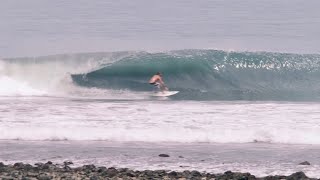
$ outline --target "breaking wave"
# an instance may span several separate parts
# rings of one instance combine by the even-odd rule
[[[181,50],[174,51],[157,53],[135,52],[89,53],[70,54],[28,58],[15,58],[0,60],[0,83],[5,85],[0,88],[0,96],[23,95],[71,95],[75,96],[80,95],[107,96],[109,92],[118,92],[139,93],[154,90],[147,82],[155,72],[160,71],[164,74],[164,80],[170,88],[181,92],[171,99],[204,100],[320,100],[320,55],[314,54],[298,54],[263,52],[231,52],[219,50]]]

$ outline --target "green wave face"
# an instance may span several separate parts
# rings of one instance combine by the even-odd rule
[[[73,81],[77,84],[81,86],[114,89],[128,89],[134,91],[150,91],[154,88],[148,84],[149,78],[154,74],[159,71],[163,73],[165,83],[173,90],[177,90],[182,91],[174,98],[178,99],[209,100],[315,100],[320,99],[320,55],[305,55],[278,53],[258,52],[231,52],[212,50],[182,50],[165,53],[148,53],[140,52],[123,58],[117,61],[107,65],[102,65],[100,69],[84,74],[76,74],[72,75]]]

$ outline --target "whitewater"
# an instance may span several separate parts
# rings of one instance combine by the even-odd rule
[[[66,1],[32,0],[28,1],[4,0],[0,8],[0,162],[11,163],[19,162],[32,163],[48,161],[59,163],[72,160],[75,167],[87,164],[130,168],[140,170],[151,169],[182,170],[195,170],[217,173],[229,171],[249,172],[257,176],[288,175],[301,170],[311,177],[320,177],[320,160],[318,154],[320,147],[320,51],[319,47],[320,17],[318,11],[319,1],[286,0],[236,1],[205,0],[195,1],[166,0],[160,1],[139,0],[135,1],[122,0],[118,1]],[[164,81],[172,91],[180,91],[176,95],[165,98],[152,97],[154,87],[148,84],[150,77],[158,71],[162,72]],[[158,157],[160,153],[170,154],[169,158]],[[310,161],[310,166],[299,165],[302,161]]]
[[[265,52],[240,52],[216,50],[198,50],[194,49],[153,53],[134,51],[66,54],[46,56],[18,58],[5,58],[0,61],[0,100],[0,144],[9,150],[0,153],[0,158],[8,163],[18,161],[33,163],[44,160],[53,160],[58,163],[69,159],[78,165],[90,163],[105,166],[111,164],[116,167],[127,167],[135,169],[166,169],[182,171],[191,169],[217,173],[229,170],[236,171],[248,171],[258,176],[282,174],[286,175],[298,171],[304,171],[309,177],[318,177],[318,163],[316,154],[320,148],[319,103],[319,54],[296,54]],[[154,89],[146,82],[156,70],[163,72],[165,81],[172,90],[179,90],[180,94],[167,98],[156,98],[151,96]],[[150,156],[158,152],[166,152],[180,156],[188,156],[187,160],[173,159],[164,162]],[[313,165],[307,168],[297,164],[308,159]],[[37,156],[33,154],[34,149],[42,149]],[[7,156],[8,151],[15,151],[17,155]],[[247,151],[251,151],[248,155],[241,158]],[[126,158],[121,154],[116,152],[126,153]],[[143,150],[139,154],[137,147]],[[89,144],[90,149],[84,148]]]

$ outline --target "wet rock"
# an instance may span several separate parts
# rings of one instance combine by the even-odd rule
[[[119,171],[117,172],[122,173],[126,172],[130,169],[126,168],[121,168],[117,170]]]
[[[288,180],[305,180],[310,179],[302,172],[297,172],[295,173],[294,173],[286,178]]]
[[[96,171],[96,167],[93,165],[86,165],[82,166],[82,170],[83,169],[93,172]]]
[[[24,169],[24,170],[29,171],[33,169],[33,166],[29,164],[25,164]]]
[[[159,157],[171,157],[167,154],[159,154]]]
[[[131,177],[135,177],[136,175],[135,174],[131,172],[127,172],[126,175],[126,176]]]
[[[64,166],[63,169],[65,172],[68,172],[73,171],[71,170],[73,169],[68,166]]]
[[[110,167],[112,168],[108,168],[105,172],[105,175],[110,178],[115,177],[118,173],[117,169],[114,168],[114,167]]]
[[[13,168],[18,169],[23,169],[24,168],[24,164],[20,162],[19,163],[15,163],[13,166]]]
[[[156,170],[153,172],[162,176],[166,175],[166,171],[164,170]]]
[[[299,163],[299,165],[311,165],[308,161],[304,161],[304,162]]]
[[[46,163],[44,163],[50,165],[54,164],[50,161],[49,161]]]
[[[108,169],[106,167],[102,166],[103,167],[98,167],[98,168],[97,172],[100,173],[102,173],[106,171]]]
[[[172,178],[176,178],[178,175],[178,173],[174,171],[172,171],[168,173],[168,176]]]
[[[191,172],[187,170],[186,170],[182,172],[182,177],[189,177]]]
[[[44,165],[43,163],[35,163],[35,166],[40,167]]]
[[[63,162],[64,166],[68,166],[74,164],[72,161],[65,161]]]
[[[201,177],[202,176],[200,172],[196,171],[191,171],[190,175],[193,177]]]
[[[177,156],[180,158],[185,158],[182,156]]]

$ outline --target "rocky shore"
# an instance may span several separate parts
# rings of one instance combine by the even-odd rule
[[[241,173],[228,171],[220,174],[213,174],[195,171],[186,171],[180,172],[161,170],[150,171],[152,170],[136,171],[125,168],[103,167],[97,167],[94,165],[85,165],[81,167],[71,168],[72,162],[65,162],[62,164],[54,164],[50,161],[46,163],[37,163],[33,165],[21,163],[16,163],[12,165],[6,165],[0,162],[0,179],[5,180],[44,180],[58,179],[65,180],[91,180],[114,179],[121,179],[125,180],[134,179],[144,179],[148,180],[159,179],[175,179],[184,180],[188,179],[193,180],[230,180],[230,179],[237,180],[278,180],[282,179],[295,180],[300,180],[315,179],[313,178],[309,178],[302,172],[298,172],[288,176],[278,176],[256,177],[248,173]]]

